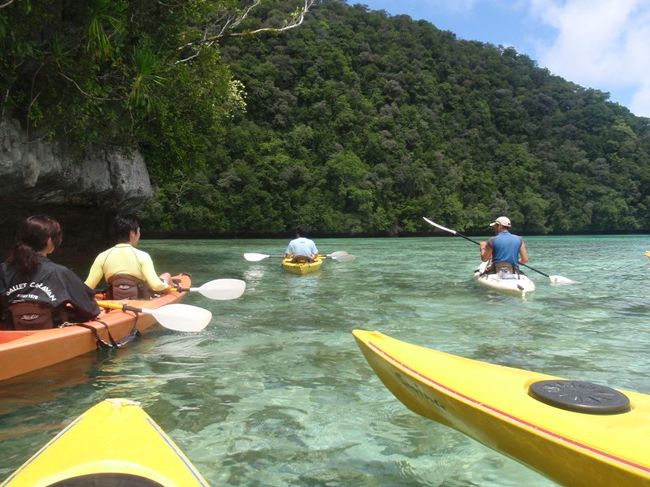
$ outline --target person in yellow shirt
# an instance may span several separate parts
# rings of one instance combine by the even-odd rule
[[[112,299],[141,299],[149,297],[151,291],[158,293],[168,291],[171,277],[168,273],[157,275],[152,260],[149,254],[136,248],[140,238],[140,223],[138,218],[131,214],[122,214],[116,216],[113,222],[113,231],[117,241],[115,246],[100,253],[94,261],[85,282],[90,288],[95,288],[103,278],[109,286],[109,294]]]

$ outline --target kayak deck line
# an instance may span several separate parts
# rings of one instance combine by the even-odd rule
[[[35,454],[26,462],[11,474],[8,478],[3,481],[2,486],[8,485],[12,480],[22,472],[28,468],[33,463],[47,450],[49,446],[55,443],[58,439],[62,437],[71,429],[82,420],[82,416],[78,416],[80,417],[75,418],[71,423],[62,430],[53,438],[49,441]]]
[[[421,378],[435,387],[441,388],[457,397],[483,408],[493,412],[501,416],[540,432],[546,435],[595,454],[607,459],[641,471],[650,474],[650,466],[645,466],[586,444],[552,431],[506,412],[500,409],[473,398],[463,393],[441,383],[405,364],[393,356],[371,341],[366,343],[379,353],[401,368],[406,370]],[[432,401],[443,410],[447,409],[436,401]],[[584,414],[586,413],[572,412],[575,414]],[[418,391],[421,395],[423,391]]]
[[[182,452],[178,447],[157,424],[151,417],[145,417],[147,423],[157,432],[160,437],[170,448],[187,468],[191,473],[199,484],[206,487],[210,487],[204,481],[202,476],[195,467]]]

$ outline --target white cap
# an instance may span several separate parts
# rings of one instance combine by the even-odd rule
[[[489,225],[492,227],[498,224],[505,227],[511,227],[511,222],[509,218],[504,216],[500,216],[493,222]]]

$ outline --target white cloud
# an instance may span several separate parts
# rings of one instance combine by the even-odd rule
[[[540,65],[548,67],[552,72],[582,85],[605,91],[630,89],[633,93],[629,109],[638,115],[650,116],[650,58],[647,54],[650,50],[650,3],[644,0],[529,0],[529,8],[532,16],[555,31],[557,35],[550,40],[537,40],[537,55]]]

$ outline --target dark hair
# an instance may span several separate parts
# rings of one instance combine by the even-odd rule
[[[39,215],[35,216],[30,216],[21,223],[16,234],[15,244],[7,259],[7,263],[13,265],[18,275],[25,276],[31,276],[40,262],[40,257],[38,253],[46,248],[48,244],[48,240],[51,238],[55,249],[61,245],[62,239],[62,230],[60,224],[54,219],[44,215]]]
[[[295,232],[297,237],[304,237],[308,234],[307,233],[303,227],[299,225],[298,227],[297,225]]]
[[[118,214],[113,221],[113,233],[116,240],[121,243],[129,241],[131,231],[137,231],[140,226],[140,222],[137,216],[130,214]]]

